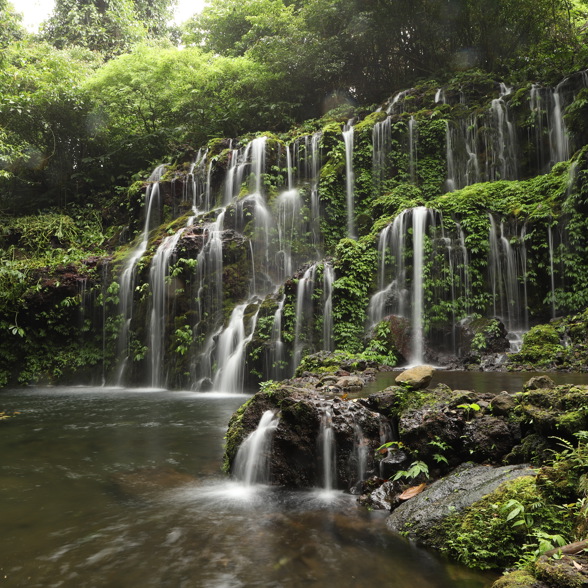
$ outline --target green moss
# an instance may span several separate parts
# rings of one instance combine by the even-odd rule
[[[483,569],[499,568],[512,565],[522,558],[526,551],[533,551],[537,541],[536,537],[541,532],[570,537],[572,528],[570,520],[561,516],[561,511],[556,505],[547,503],[534,478],[529,476],[520,478],[504,483],[496,490],[460,513],[449,517],[429,534],[433,546],[450,557],[455,557],[468,566]]]
[[[529,572],[525,570],[516,570],[507,573],[492,584],[492,588],[532,588],[536,583],[535,577]]]
[[[253,396],[241,406],[232,416],[229,422],[227,432],[225,436],[225,447],[223,459],[222,469],[225,473],[229,473],[230,469],[230,465],[245,437],[245,432],[242,423],[243,415],[252,402],[254,398]]]

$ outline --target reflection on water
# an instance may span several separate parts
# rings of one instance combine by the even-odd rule
[[[0,392],[3,411],[21,413],[1,424],[0,505],[3,519],[0,537],[0,574],[6,586],[175,587],[321,586],[354,587],[380,585],[402,588],[486,587],[491,583],[488,577],[445,564],[385,530],[384,513],[371,513],[358,508],[353,497],[337,492],[293,492],[264,486],[246,487],[221,477],[222,440],[230,415],[247,397],[236,395],[93,388],[58,388]]]

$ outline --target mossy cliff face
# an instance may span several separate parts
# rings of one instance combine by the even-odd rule
[[[368,320],[375,294],[392,279],[382,268],[392,261],[390,253],[378,248],[381,232],[408,208],[424,206],[435,211],[424,235],[423,326],[427,358],[460,365],[489,366],[484,356],[504,353],[504,328],[522,330],[556,316],[570,315],[532,333],[512,366],[582,369],[586,355],[583,313],[588,305],[588,154],[582,120],[585,75],[570,76],[557,90],[566,118],[560,120],[568,153],[554,153],[548,133],[555,89],[526,86],[508,90],[479,72],[466,72],[441,87],[430,81],[397,95],[375,113],[361,108],[337,111],[280,135],[265,133],[263,161],[254,161],[252,144],[260,145],[259,137],[216,138],[205,148],[193,147],[165,167],[158,181],[136,182],[107,210],[98,212],[101,238],[87,241],[87,248],[109,271],[92,273],[92,336],[87,329],[82,338],[90,354],[74,368],[114,378],[121,353],[118,333],[125,328],[119,290],[124,265],[141,239],[147,210],[151,215],[148,247],[134,269],[133,311],[126,353],[129,383],[142,383],[153,346],[149,323],[154,297],[150,274],[159,245],[182,230],[165,282],[167,305],[164,330],[162,384],[171,387],[210,387],[217,362],[206,359],[235,308],[257,293],[244,328],[254,331],[246,357],[246,383],[292,375],[301,356],[326,349],[369,354],[376,362],[392,364],[410,359],[410,307],[392,310],[393,295],[376,325]],[[27,289],[37,287],[31,267],[41,265],[40,246],[31,251],[31,233],[17,222],[1,238],[4,284],[23,278]],[[45,264],[50,274],[71,255],[71,244],[84,239],[91,224],[85,212],[49,229],[43,246],[55,259]],[[202,309],[202,302],[213,290],[214,270],[199,282],[206,261],[201,254],[211,225],[223,209],[220,309]],[[7,342],[2,381],[18,381],[22,361],[38,363],[38,353],[26,350],[45,346],[48,328],[28,328],[28,341],[15,356]],[[25,298],[8,285],[0,310],[1,326],[11,337],[20,337],[21,324],[34,323]],[[351,118],[354,126],[352,165],[355,240],[347,233],[348,167],[342,133]],[[305,320],[296,324],[298,286],[305,271],[315,263],[315,286],[304,305]],[[41,366],[24,370],[20,381],[59,380],[59,370]],[[280,354],[276,354],[271,323],[284,295]],[[412,276],[412,232],[408,228],[402,260],[407,276]],[[499,281],[511,262],[519,268],[508,286]],[[324,321],[329,303],[332,309],[333,331],[326,339]],[[148,205],[144,191],[157,183],[158,198]],[[498,258],[492,251],[490,235],[504,248]],[[327,267],[334,272],[331,295],[327,291]],[[85,277],[80,256],[76,256],[76,271]],[[412,299],[410,277],[403,288]],[[74,317],[59,318],[73,327]],[[102,358],[90,358],[100,348]],[[296,199],[288,188],[296,185]]]

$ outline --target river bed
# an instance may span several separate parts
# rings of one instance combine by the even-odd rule
[[[1,409],[14,416],[0,423],[0,494],[2,521],[0,540],[0,576],[4,586],[49,587],[227,587],[335,586],[339,588],[381,585],[396,588],[486,588],[493,578],[443,561],[386,530],[383,512],[370,512],[357,506],[354,497],[338,492],[292,492],[266,487],[246,488],[220,474],[223,437],[231,413],[247,399],[246,395],[79,387],[75,388],[36,388],[0,391]]]

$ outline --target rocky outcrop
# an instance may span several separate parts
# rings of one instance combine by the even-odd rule
[[[349,489],[376,467],[375,451],[381,444],[381,436],[385,419],[380,414],[373,412],[356,402],[338,397],[329,398],[310,384],[306,385],[298,379],[288,383],[276,384],[259,392],[234,415],[229,424],[225,456],[227,468],[232,472],[238,447],[245,437],[257,427],[263,413],[270,410],[280,414],[280,422],[274,434],[270,462],[270,477],[271,483],[290,488],[303,488],[320,487],[324,484],[322,437],[323,427],[331,427],[335,450],[335,473],[333,484],[336,488]]]

